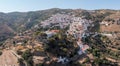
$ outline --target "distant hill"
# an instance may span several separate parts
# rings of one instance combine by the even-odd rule
[[[5,40],[10,37],[14,35],[14,30],[9,27],[8,25],[4,24],[1,25],[0,23],[0,42]]]

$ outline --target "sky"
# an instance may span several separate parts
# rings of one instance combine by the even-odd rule
[[[84,9],[88,10],[103,9],[111,9],[120,10],[120,0],[0,0],[0,12],[5,12],[5,13],[17,11],[21,12],[34,11],[39,10],[43,10],[52,8],[56,8],[69,9]]]

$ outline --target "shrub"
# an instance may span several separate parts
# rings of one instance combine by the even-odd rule
[[[24,54],[23,53],[22,51],[18,50],[17,49],[17,54],[20,55]]]
[[[27,62],[28,66],[33,66],[33,63],[34,65],[32,58],[33,60],[33,56],[30,50],[26,50],[22,55],[22,56],[26,62]]]
[[[35,65],[37,66],[43,66],[43,64],[41,63],[37,64]]]
[[[2,55],[2,51],[0,51],[0,55]]]
[[[77,43],[73,42],[75,41],[70,38],[67,38],[66,35],[62,34],[58,34],[48,39],[48,43],[46,44],[45,48],[47,52],[56,56],[68,56],[66,57],[74,56],[72,55],[76,52],[76,48],[77,49],[75,45]]]
[[[21,58],[19,58],[18,61],[18,63],[21,63],[19,64],[23,63],[23,59]]]

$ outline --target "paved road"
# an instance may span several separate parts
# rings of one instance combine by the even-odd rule
[[[10,51],[12,50],[4,50],[2,55],[0,57],[0,66],[19,66],[17,57]]]

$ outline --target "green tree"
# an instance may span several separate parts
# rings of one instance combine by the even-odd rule
[[[48,43],[46,44],[46,48],[45,48],[48,53],[51,53],[56,56],[63,56],[72,57],[74,53],[75,54],[76,53],[76,49],[77,49],[75,45],[78,45],[74,42],[75,40],[70,39],[72,38],[66,38],[68,37],[64,34],[60,33],[48,39]]]
[[[33,56],[30,50],[26,50],[22,55],[23,59],[27,62],[28,66],[33,66],[33,63],[34,65],[32,58],[33,60]]]

